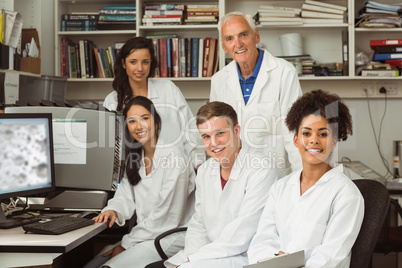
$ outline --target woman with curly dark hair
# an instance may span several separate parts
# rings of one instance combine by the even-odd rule
[[[115,77],[113,83],[114,91],[107,95],[102,106],[111,111],[121,112],[129,101],[136,96],[141,96],[149,98],[155,105],[156,109],[162,118],[163,126],[162,124],[161,136],[167,146],[177,145],[181,144],[186,154],[193,160],[193,164],[199,164],[203,162],[205,154],[203,152],[202,143],[199,137],[198,132],[193,119],[193,115],[179,88],[174,83],[167,79],[153,78],[156,68],[158,64],[151,38],[136,37],[128,40],[118,52],[114,66],[114,71]],[[196,153],[199,153],[199,161],[196,160],[197,156]],[[196,149],[196,145],[200,145],[200,149]],[[192,129],[195,131],[188,131]]]
[[[279,254],[292,253],[304,249],[305,257],[305,267],[349,267],[352,247],[359,233],[364,214],[364,200],[357,187],[343,172],[342,166],[332,167],[330,163],[331,154],[339,140],[346,140],[348,135],[352,133],[352,123],[349,110],[337,95],[327,93],[321,90],[316,90],[305,94],[293,104],[286,118],[286,123],[290,131],[296,132],[293,140],[302,158],[303,168],[277,181],[270,189],[268,200],[258,226],[257,232],[252,241],[248,253],[249,263],[255,263],[259,260]]]

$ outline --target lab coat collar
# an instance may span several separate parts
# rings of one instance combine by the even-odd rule
[[[322,184],[328,181],[335,176],[340,173],[343,173],[343,165],[338,165],[327,172],[317,181],[316,185]],[[302,170],[302,169],[298,171],[295,171],[290,179],[289,178],[288,184],[296,185],[300,185],[300,177]]]
[[[255,83],[248,103],[252,103],[252,100],[256,98],[260,95],[261,90],[265,87],[266,83],[268,83],[269,76],[269,72],[278,67],[275,59],[273,55],[266,50],[264,50],[264,55],[258,75]],[[245,107],[244,99],[242,93],[240,85],[238,75],[236,79],[227,79],[227,86],[232,89],[234,89],[233,92],[235,92],[235,96],[238,102],[242,103],[242,106]],[[237,64],[234,60],[228,64],[226,68],[227,73],[227,77],[231,77],[233,74],[237,74]]]
[[[244,162],[246,157],[246,153],[249,151],[244,147],[247,145],[242,144],[242,147],[237,157],[230,173],[229,181],[230,180],[238,180],[240,172],[244,166]],[[212,163],[213,162],[211,166],[213,170],[211,173],[215,176],[219,176],[220,179],[220,166],[218,162],[212,158],[211,159]]]
[[[155,80],[151,78],[149,78],[148,81],[148,98],[152,101],[159,98],[158,94],[156,93],[155,86],[156,86],[155,84]]]

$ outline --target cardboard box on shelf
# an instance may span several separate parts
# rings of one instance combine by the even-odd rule
[[[42,73],[41,72],[41,55],[39,39],[38,33],[36,29],[32,28],[28,28],[26,29],[22,29],[21,47],[24,49],[27,43],[31,43],[32,38],[33,38],[39,51],[39,56],[38,58],[32,57],[22,57],[20,63],[20,71],[33,73],[38,74]]]

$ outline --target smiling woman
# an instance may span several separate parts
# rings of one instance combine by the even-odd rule
[[[123,113],[126,124],[125,132],[126,137],[124,146],[128,146],[125,169],[126,173],[113,198],[109,200],[107,205],[98,216],[93,219],[97,222],[108,223],[109,228],[115,223],[121,226],[136,213],[137,223],[123,238],[119,243],[105,247],[103,251],[84,267],[86,268],[99,267],[127,267],[142,268],[149,263],[160,260],[160,257],[153,245],[156,236],[168,230],[186,225],[194,211],[194,204],[195,172],[192,166],[186,159],[188,158],[178,146],[162,147],[160,134],[162,121],[151,100],[145,97],[138,96],[129,100],[124,109]],[[169,256],[173,255],[184,246],[183,233],[178,233],[165,240],[162,246]]]
[[[277,254],[292,253],[304,249],[306,262],[304,267],[349,267],[352,247],[358,235],[364,215],[364,200],[357,187],[343,172],[342,166],[333,167],[329,164],[332,151],[339,140],[346,140],[348,135],[352,133],[352,124],[349,110],[337,95],[329,94],[321,90],[305,93],[293,104],[286,118],[286,123],[290,131],[295,132],[293,142],[298,149],[302,159],[303,168],[279,180],[271,187],[267,203],[262,214],[256,234],[251,243],[248,253],[250,263],[255,263],[260,260]]]

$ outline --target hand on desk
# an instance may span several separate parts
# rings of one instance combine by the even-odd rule
[[[97,216],[93,218],[94,221],[98,223],[106,223],[109,219],[109,225],[108,223],[109,228],[112,227],[117,217],[117,213],[113,210],[108,210],[103,212]]]
[[[112,249],[103,254],[103,256],[106,256],[104,257],[111,255],[111,259],[112,258],[124,251],[125,251],[125,247],[124,249],[121,245],[118,245],[116,246]]]

